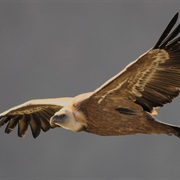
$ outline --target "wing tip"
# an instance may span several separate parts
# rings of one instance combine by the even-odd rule
[[[175,25],[178,19],[179,13],[178,11],[173,17],[165,29],[157,42],[154,46],[153,49],[161,48],[161,49],[167,45],[167,43],[173,39],[178,35],[179,31],[179,24],[177,27],[171,34],[169,34],[172,29]]]

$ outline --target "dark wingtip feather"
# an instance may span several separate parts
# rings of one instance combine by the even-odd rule
[[[26,133],[28,129],[28,122],[23,118],[18,124],[18,136],[21,137],[25,137]]]
[[[162,44],[164,40],[165,42],[163,43],[167,44],[168,43],[168,39],[166,42],[165,40],[165,39],[168,35],[176,23],[179,15],[179,12],[177,12],[168,25],[165,29],[164,31],[157,42],[153,48],[154,49],[156,49],[159,48]],[[174,36],[174,35],[172,34],[176,33],[173,31],[171,35],[172,36]],[[177,34],[175,35],[179,34],[176,32]],[[172,40],[171,37],[170,40]]]
[[[0,117],[0,127],[7,123],[11,118],[12,117]]]
[[[12,117],[9,121],[8,124],[5,129],[5,133],[9,134],[16,126],[21,118],[21,116],[14,116],[16,117]]]
[[[33,115],[32,113],[32,118],[30,122],[29,121],[29,125],[30,125],[33,137],[34,138],[38,137],[38,136],[40,133],[41,128],[40,125],[41,125],[39,120],[34,113]]]

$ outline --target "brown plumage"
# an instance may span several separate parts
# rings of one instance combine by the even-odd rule
[[[124,70],[108,81],[99,88],[93,92],[82,94],[73,98],[43,99],[45,100],[34,100],[13,108],[1,114],[0,126],[8,123],[4,132],[9,133],[18,125],[18,136],[22,137],[25,135],[29,125],[30,125],[32,132],[34,138],[38,136],[41,129],[45,131],[57,126],[77,132],[81,130],[99,135],[111,136],[109,135],[124,135],[140,133],[149,134],[173,134],[180,137],[180,127],[167,124],[158,121],[151,115],[156,114],[156,108],[161,107],[165,104],[171,102],[173,98],[178,97],[180,90],[180,36],[177,35],[180,33],[180,24],[171,32],[178,18],[178,12],[173,18],[154,47],[141,56],[135,61],[127,66]]]

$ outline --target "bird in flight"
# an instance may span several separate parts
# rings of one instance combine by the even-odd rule
[[[12,108],[0,114],[0,126],[6,125],[5,132],[9,134],[18,125],[18,137],[24,137],[30,125],[33,137],[36,138],[40,133],[41,129],[45,132],[52,128],[59,127],[76,132],[83,131],[103,136],[130,135],[139,133],[148,134],[163,134],[174,135],[180,138],[180,127],[164,123],[159,121],[152,116],[156,113],[156,108],[161,107],[165,104],[171,102],[173,98],[178,97],[180,90],[180,36],[177,35],[180,33],[180,24],[172,30],[178,18],[178,12],[170,22],[153,48],[152,48],[126,67],[119,73],[113,77],[93,92],[82,94],[75,97],[61,98],[32,100],[18,106]]]

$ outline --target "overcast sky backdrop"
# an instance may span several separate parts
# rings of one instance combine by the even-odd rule
[[[180,3],[174,1],[170,3],[166,2],[139,2],[97,1],[50,1],[5,1],[0,1],[0,112],[31,99],[71,96],[94,90],[125,67],[129,63],[153,46],[170,20],[180,8]],[[25,139],[17,138],[17,129],[10,135],[4,134],[4,126],[0,130],[0,179],[26,179],[41,178],[46,179],[65,178],[69,179],[80,178],[84,179],[103,178],[146,179],[179,179],[180,157],[180,138],[163,135],[146,135],[107,137],[102,137],[82,132],[76,133],[61,129],[54,129],[42,134],[34,140],[29,130]],[[176,98],[172,103],[159,110],[158,120],[180,125],[179,110],[179,98]]]

